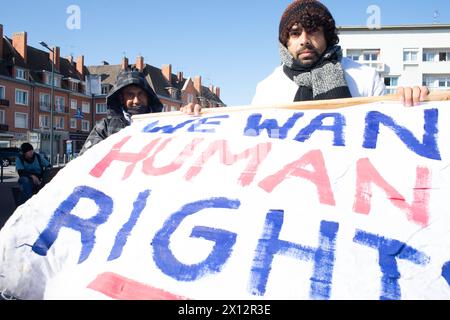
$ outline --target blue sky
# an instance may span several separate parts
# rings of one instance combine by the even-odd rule
[[[246,105],[250,103],[255,91],[256,84],[268,75],[279,63],[277,38],[279,18],[290,0],[131,0],[124,1],[98,0],[30,0],[20,1],[0,0],[0,24],[4,24],[4,33],[9,36],[18,31],[28,31],[28,44],[37,48],[41,40],[60,47],[62,56],[83,54],[87,65],[100,64],[103,59],[112,64],[119,64],[124,52],[133,64],[136,56],[140,54],[145,57],[145,62],[157,67],[170,63],[174,72],[183,71],[186,78],[201,74],[203,85],[218,85],[221,89],[221,98],[228,105]],[[365,25],[369,16],[366,12],[370,4],[381,7],[381,25],[433,23],[433,12],[439,11],[438,22],[450,24],[450,13],[447,0],[410,1],[406,0],[323,0],[324,4],[330,9],[338,25]],[[70,14],[65,12],[70,5],[78,5],[81,11],[81,28],[71,30],[65,26]]]

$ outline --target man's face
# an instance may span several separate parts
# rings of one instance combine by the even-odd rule
[[[301,25],[295,24],[290,30],[287,45],[288,50],[295,59],[299,61],[302,65],[308,66],[312,65],[318,61],[320,57],[326,49],[327,45],[322,26],[314,32],[310,33],[303,29]]]
[[[146,107],[148,104],[148,98],[147,94],[141,87],[134,85],[129,85],[122,89],[122,97],[123,103],[131,114],[141,114],[142,107]]]
[[[32,158],[34,154],[34,150],[32,150],[34,149],[30,150],[24,153],[24,158],[28,159],[32,159]]]

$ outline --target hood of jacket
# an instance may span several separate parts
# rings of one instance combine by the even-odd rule
[[[124,108],[120,95],[123,88],[129,85],[136,85],[140,87],[147,93],[148,97],[148,113],[162,112],[163,106],[155,93],[146,80],[143,74],[135,70],[124,70],[118,74],[116,83],[114,87],[110,92],[107,97],[107,102],[108,112],[110,115],[113,114],[122,115]]]

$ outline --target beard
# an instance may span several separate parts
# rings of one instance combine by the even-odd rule
[[[302,65],[306,66],[310,66],[314,64],[319,60],[321,55],[319,51],[312,45],[308,44],[304,49],[300,51],[296,54],[296,58]],[[306,53],[306,52],[310,53],[304,57],[301,55]]]
[[[140,106],[136,106],[128,107],[126,111],[132,115],[134,115],[150,113],[148,106],[145,106],[141,105]]]

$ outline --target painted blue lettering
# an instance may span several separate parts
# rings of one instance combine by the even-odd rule
[[[334,267],[335,255],[335,242],[339,224],[334,222],[322,221],[320,227],[319,245],[317,249],[278,239],[284,218],[284,211],[280,210],[271,210],[267,215],[264,230],[257,247],[251,271],[250,289],[252,294],[262,296],[265,294],[268,279],[272,266],[273,259],[276,254],[281,254],[305,261],[313,261],[314,265],[313,274],[311,278],[310,295],[311,299],[329,299],[331,292],[332,276]]]
[[[424,110],[424,126],[425,134],[424,132],[422,143],[417,140],[411,131],[399,125],[390,117],[377,111],[372,111],[367,114],[366,119],[366,124],[363,147],[367,149],[376,149],[379,133],[380,123],[381,123],[395,132],[395,133],[407,147],[409,149],[415,153],[423,157],[436,160],[441,160],[441,157],[437,142],[438,126],[437,128],[439,114],[437,109],[431,109],[429,110]]]
[[[122,253],[123,248],[125,245],[129,236],[137,221],[141,213],[146,206],[148,198],[150,194],[150,190],[147,190],[140,193],[137,198],[133,205],[133,209],[129,219],[122,227],[116,236],[115,242],[108,258],[108,262],[114,260],[120,257]]]
[[[219,272],[231,254],[234,245],[236,241],[236,234],[225,230],[201,226],[194,227],[190,236],[197,238],[203,238],[215,242],[214,246],[211,252],[205,260],[199,263],[191,265],[184,264],[177,260],[170,248],[170,237],[186,217],[196,213],[204,209],[215,208],[238,209],[240,205],[240,200],[232,200],[225,198],[211,198],[211,199],[199,201],[184,205],[181,209],[166,220],[161,230],[157,232],[152,242],[153,248],[153,257],[156,264],[163,273],[179,281],[194,281],[208,274]]]
[[[397,300],[401,299],[401,289],[397,280],[401,277],[397,264],[397,259],[407,260],[418,265],[426,265],[429,261],[429,257],[423,253],[397,240],[387,239],[378,235],[367,233],[363,231],[357,230],[353,241],[355,242],[378,250],[380,268],[382,273],[381,286],[381,291],[380,300]]]
[[[268,119],[264,120],[262,124],[260,123],[262,118],[262,114],[253,114],[248,118],[246,127],[244,130],[244,136],[259,136],[264,129],[267,130],[268,136],[275,139],[285,139],[290,129],[295,125],[296,121],[304,115],[303,111],[295,114],[290,118],[287,121],[282,127],[279,127],[277,120],[273,119]]]
[[[178,130],[195,121],[197,119],[192,119],[185,121],[175,126],[169,125],[168,125],[160,127],[155,126],[159,123],[159,120],[153,122],[149,124],[143,128],[142,132],[147,133],[156,133],[160,131],[163,133],[171,134]]]
[[[113,199],[102,192],[87,186],[81,186],[75,188],[73,193],[67,199],[62,202],[53,215],[44,231],[39,236],[32,248],[35,253],[45,257],[48,251],[56,240],[61,229],[64,227],[78,231],[81,236],[81,243],[82,247],[78,263],[81,263],[88,258],[95,244],[95,234],[97,227],[106,222],[113,210]],[[98,213],[94,216],[88,219],[83,219],[70,213],[82,198],[94,201],[98,207]]]
[[[219,121],[214,121],[208,122],[208,120],[213,119],[222,119],[229,118],[229,115],[219,115],[221,116],[216,116],[199,119],[200,120],[196,123],[192,124],[192,126],[188,128],[188,131],[191,132],[213,133],[215,133],[215,129],[200,129],[199,127],[203,125],[219,125],[222,123]]]
[[[449,286],[450,286],[450,261],[447,261],[442,268],[442,275],[444,279],[445,279]]]
[[[346,125],[346,120],[344,116],[338,113],[325,113],[320,115],[313,119],[309,125],[300,131],[294,140],[301,142],[307,141],[316,130],[325,130],[332,131],[334,134],[333,146],[345,146],[344,133],[344,128]],[[329,126],[323,125],[323,120],[327,118],[334,118],[334,124]]]

